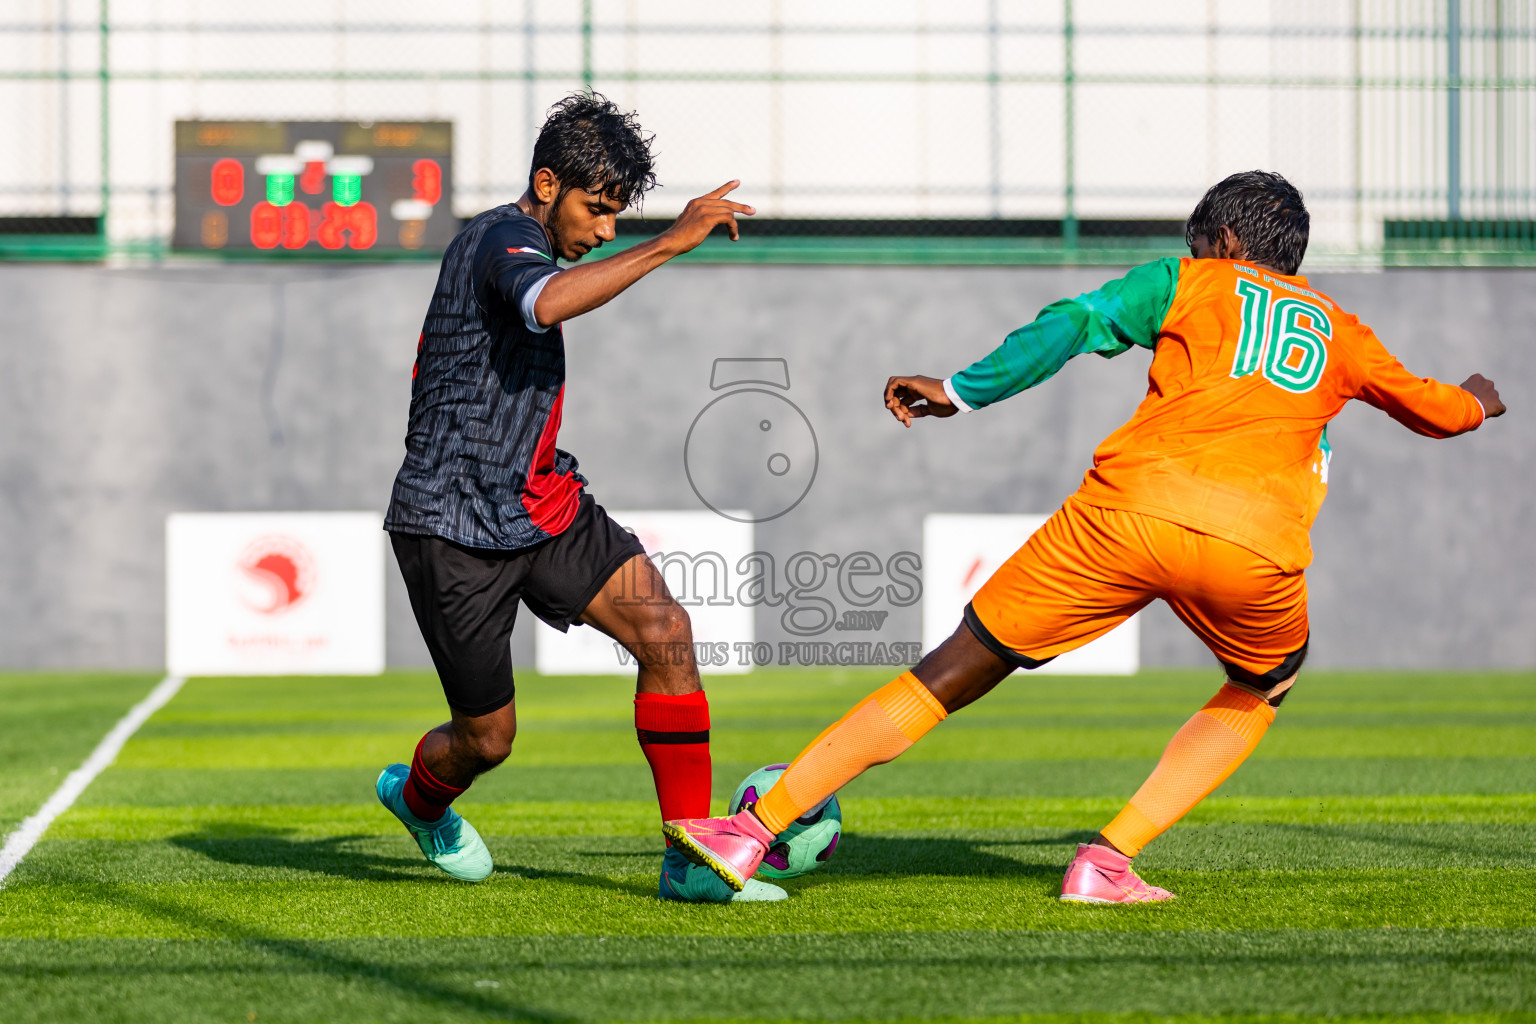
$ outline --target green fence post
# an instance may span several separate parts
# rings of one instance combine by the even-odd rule
[[[1001,147],[998,33],[999,29],[997,0],[988,0],[988,84],[989,182],[990,214],[993,219],[1001,218]]]
[[[100,44],[99,63],[100,97],[100,185],[101,197],[100,234],[104,246],[108,238],[108,220],[110,201],[110,128],[109,107],[110,89],[109,56],[109,0],[99,0],[99,40]]]
[[[1449,226],[1454,234],[1458,234],[1455,223],[1460,219],[1460,129],[1460,0],[1447,0],[1448,22],[1447,30],[1448,52],[1447,125],[1447,174],[1448,219],[1453,223]]]
[[[591,0],[583,0],[582,9],[582,76],[584,90],[589,93],[593,90],[592,32],[592,5]]]
[[[1074,52],[1074,29],[1072,0],[1064,0],[1064,22],[1063,31],[1064,53],[1064,140],[1065,152],[1064,211],[1062,229],[1063,247],[1070,250],[1076,249],[1078,242],[1078,224],[1075,209],[1075,94]]]

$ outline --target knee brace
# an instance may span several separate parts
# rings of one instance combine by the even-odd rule
[[[1233,685],[1266,701],[1272,707],[1278,707],[1291,688],[1308,652],[1309,643],[1304,643],[1301,648],[1286,656],[1278,666],[1262,674],[1256,673],[1236,664],[1221,662],[1229,680]]]
[[[1034,659],[1013,650],[998,640],[980,620],[971,603],[967,603],[963,612],[963,620],[979,642],[1006,664],[1027,670],[1033,670],[1053,660],[1054,656],[1041,659]]]

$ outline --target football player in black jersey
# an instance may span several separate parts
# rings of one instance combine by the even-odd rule
[[[615,217],[655,185],[650,139],[631,115],[599,95],[583,92],[556,103],[538,136],[524,196],[472,219],[449,245],[422,331],[414,374],[406,450],[385,523],[418,621],[445,691],[452,719],[423,736],[410,765],[388,765],[377,780],[378,798],[405,824],[429,860],[453,877],[477,882],[490,875],[493,861],[482,839],[450,805],[476,778],[508,758],[516,729],[510,638],[519,603],[556,629],[585,623],[626,646],[639,664],[634,713],[639,741],[653,773],[663,820],[707,816],[711,787],[708,707],[694,659],[690,621],[633,535],[622,529],[588,493],[574,457],[556,447],[566,381],[562,323],[598,307],[671,258],[697,247],[719,225],[738,238],[737,217],[755,211],[725,197],[740,183],[733,181],[690,202],[667,231],[598,262],[563,269],[615,238]],[[740,895],[669,848],[664,856],[659,889],[662,898],[715,901],[783,898],[783,890],[759,882]]]

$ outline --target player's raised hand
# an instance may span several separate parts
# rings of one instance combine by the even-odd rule
[[[672,226],[663,233],[677,253],[687,252],[701,244],[713,228],[722,224],[726,225],[731,239],[735,241],[740,238],[736,216],[755,214],[755,208],[726,199],[726,195],[740,185],[740,180],[733,180],[700,197],[690,200]]]
[[[1479,374],[1474,374],[1459,386],[1474,396],[1483,406],[1485,418],[1494,418],[1505,413],[1506,409],[1493,382]]]
[[[885,389],[885,407],[906,427],[910,427],[914,419],[926,416],[949,417],[958,412],[957,406],[952,403],[944,390],[942,381],[927,376],[894,376],[889,379]]]

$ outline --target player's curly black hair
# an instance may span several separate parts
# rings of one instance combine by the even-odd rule
[[[654,137],[643,132],[634,113],[624,111],[606,97],[593,91],[569,95],[552,106],[535,142],[530,169],[529,188],[538,169],[547,168],[559,179],[560,189],[556,204],[570,191],[578,188],[593,195],[601,193],[626,206],[639,201],[656,183],[651,147]]]
[[[1196,236],[1204,235],[1213,243],[1221,226],[1229,227],[1242,245],[1244,258],[1273,268],[1286,275],[1294,275],[1299,268],[1308,246],[1310,217],[1299,190],[1278,173],[1254,170],[1231,175],[1209,188],[1186,222],[1186,242],[1192,250]]]

